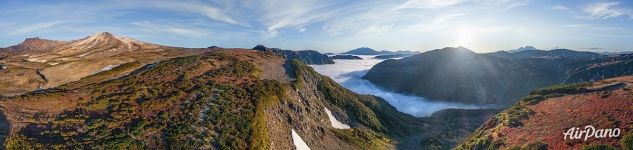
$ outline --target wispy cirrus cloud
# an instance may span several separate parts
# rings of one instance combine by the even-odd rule
[[[464,2],[467,0],[409,0],[392,9],[396,11],[403,9],[432,9],[446,7],[456,5]]]
[[[531,1],[532,0],[475,0],[475,2],[480,3],[482,3],[488,5],[492,7],[508,9],[524,6],[528,5]]]
[[[146,32],[157,33],[168,33],[173,35],[186,36],[184,37],[190,36],[194,36],[199,37],[204,36],[208,34],[208,30],[190,26],[175,24],[163,23],[158,23],[146,21],[142,21],[140,22],[136,22],[130,23],[135,26],[136,26],[141,30],[145,30]]]
[[[118,7],[119,7],[144,8],[154,9],[167,10],[176,12],[180,12],[193,13],[201,14],[210,18],[211,19],[227,23],[245,26],[249,25],[239,22],[229,15],[225,13],[226,11],[221,9],[204,3],[193,1],[180,1],[170,0],[158,2],[148,1],[117,1],[115,2],[119,3]]]
[[[119,34],[138,36],[149,42],[175,44],[175,46],[204,46],[209,43],[221,46],[250,47],[254,44],[264,44],[292,49],[318,48],[335,49],[347,49],[360,46],[375,46],[381,49],[397,48],[402,49],[431,49],[446,46],[459,46],[456,40],[471,41],[462,46],[476,45],[471,49],[484,49],[488,44],[503,50],[515,47],[500,47],[498,42],[529,44],[536,41],[549,44],[541,47],[550,47],[554,44],[558,45],[565,40],[543,38],[569,34],[572,39],[581,39],[582,35],[599,34],[606,33],[616,35],[612,37],[630,37],[633,33],[625,29],[632,24],[621,20],[629,21],[632,15],[629,1],[606,1],[587,3],[574,1],[520,0],[312,0],[268,0],[264,1],[250,0],[190,0],[186,1],[170,0],[106,0],[104,1],[0,1],[0,32],[7,33],[0,36],[0,44],[9,45],[28,36],[37,36],[68,39],[89,35],[93,32],[108,31]],[[558,10],[544,16],[542,9]],[[573,41],[569,46],[583,41]]]
[[[11,34],[15,35],[19,34],[23,34],[30,33],[34,32],[48,29],[62,24],[67,21],[56,20],[56,21],[45,22],[41,22],[26,26],[19,28],[11,32]]]
[[[582,24],[568,24],[562,25],[562,27],[571,28],[579,28],[591,26],[588,24],[584,24],[580,23]]]
[[[623,7],[621,7],[619,2],[595,2],[586,5],[583,10],[588,16],[586,16],[586,18],[593,19],[605,19],[623,16],[626,16],[633,20],[633,13],[631,9]]]
[[[259,23],[265,27],[266,31],[266,36],[271,37],[275,37],[280,30],[285,29],[292,28],[300,30],[306,26],[311,24],[329,19],[331,19],[336,16],[339,10],[335,9],[332,9],[337,3],[334,1],[306,0],[308,1],[261,1],[255,6],[250,8],[261,13],[258,19]]]
[[[462,16],[466,15],[468,14],[464,12],[460,12],[458,13],[447,13],[441,14],[436,17],[432,19],[431,23],[434,24],[440,24],[448,20]]]

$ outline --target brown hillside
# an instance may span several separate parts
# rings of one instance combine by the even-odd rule
[[[129,63],[139,63],[138,67],[151,63],[172,58],[204,53],[213,50],[209,49],[202,49],[182,48],[165,46],[138,41],[130,38],[116,36],[106,32],[101,32],[81,39],[69,41],[57,41],[38,38],[29,38],[19,44],[5,48],[0,48],[0,63],[3,67],[0,71],[0,96],[10,96],[17,95],[36,90],[50,88],[74,81],[109,69],[118,66]],[[138,68],[129,67],[127,71],[131,71]]]
[[[548,149],[579,149],[588,145],[606,144],[615,147],[621,147],[620,140],[624,135],[632,133],[633,125],[633,76],[627,76],[602,81],[590,84],[580,84],[552,87],[533,91],[529,97],[524,99],[514,106],[502,112],[484,124],[467,139],[458,149],[466,149],[511,148],[520,147],[540,142],[547,144]],[[565,140],[563,133],[573,127],[583,128],[588,125],[593,125],[596,129],[619,128],[622,132],[618,138],[596,138],[592,137],[585,141],[581,139]]]

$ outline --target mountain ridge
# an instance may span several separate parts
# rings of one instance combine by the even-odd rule
[[[359,47],[361,48],[357,48],[340,54],[344,54],[361,55],[377,55],[396,54],[416,54],[420,52],[407,50],[394,51],[396,52],[384,50],[378,51],[368,47]]]
[[[515,53],[499,52],[495,53],[479,54],[465,48],[448,48],[429,51],[398,60],[388,60],[380,63],[371,68],[363,78],[387,89],[399,92],[417,95],[433,100],[477,104],[512,104],[521,97],[525,96],[532,90],[546,86],[564,83],[589,82],[611,77],[633,74],[633,68],[629,65],[633,60],[628,56],[609,57],[595,53],[566,50],[538,51],[527,50]]]
[[[281,56],[287,60],[292,60],[297,59],[307,64],[314,64],[318,65],[325,64],[334,64],[334,61],[326,55],[320,53],[320,52],[313,50],[300,50],[296,51],[288,50],[284,50],[277,48],[269,48],[265,46],[260,44],[252,48],[252,49],[261,51],[266,52],[274,53]]]

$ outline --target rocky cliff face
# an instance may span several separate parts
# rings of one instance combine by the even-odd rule
[[[576,149],[593,147],[614,148],[633,148],[633,132],[631,132],[633,121],[633,83],[633,77],[626,76],[592,83],[575,84],[555,86],[532,91],[530,95],[511,107],[503,111],[490,119],[465,140],[457,149]],[[585,132],[592,132],[584,134],[579,131],[575,132],[580,138],[565,137],[565,133],[572,128],[577,128]],[[596,131],[600,129],[615,129],[619,130],[618,136],[601,137],[606,131]],[[584,140],[586,134],[600,135],[599,138],[591,136]],[[595,130],[591,131],[585,130],[587,126],[592,126]]]
[[[564,50],[556,50],[552,52],[540,53],[530,57],[524,56],[523,52],[529,52],[528,50],[514,53],[504,53],[511,56],[503,56],[488,54],[477,54],[465,48],[447,48],[435,50],[416,55],[398,60],[387,60],[376,65],[363,77],[376,84],[389,89],[405,93],[409,93],[440,101],[481,104],[511,105],[520,98],[526,96],[531,90],[555,84],[593,81],[611,77],[633,74],[633,69],[629,64],[633,59],[625,56],[609,57],[593,53]]]
[[[265,52],[269,52],[274,53],[284,58],[289,61],[291,61],[295,59],[302,61],[303,63],[310,64],[334,64],[334,63],[331,58],[330,58],[326,55],[325,55],[313,50],[303,50],[297,51],[287,50],[283,50],[276,48],[268,48],[262,45],[258,45],[253,48],[253,49]]]

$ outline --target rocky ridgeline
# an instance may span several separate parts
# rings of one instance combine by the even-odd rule
[[[312,50],[304,50],[296,51],[288,50],[284,50],[277,48],[268,48],[262,45],[258,45],[251,49],[267,52],[273,53],[282,57],[289,61],[296,59],[297,59],[307,64],[334,64],[334,61],[327,56],[316,51]]]

